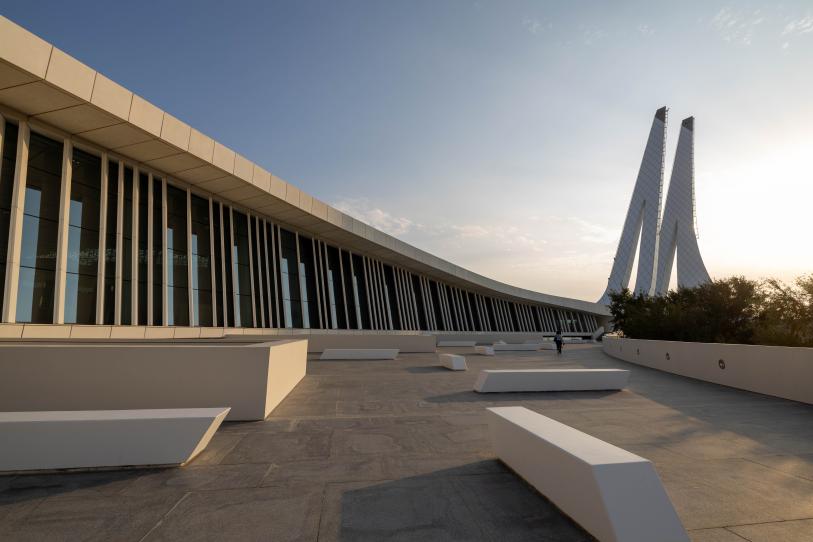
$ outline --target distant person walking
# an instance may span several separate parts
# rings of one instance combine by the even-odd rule
[[[556,343],[557,353],[560,354],[562,353],[563,341],[563,336],[562,338],[561,330],[557,330],[554,339],[555,345]]]

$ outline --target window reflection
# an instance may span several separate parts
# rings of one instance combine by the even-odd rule
[[[251,283],[249,256],[249,244],[248,221],[246,215],[233,211],[234,220],[233,233],[234,244],[232,248],[233,271],[234,277],[234,289],[236,300],[235,327],[253,327],[253,317]]]
[[[187,245],[187,195],[186,191],[167,184],[167,255],[168,259],[167,274],[167,283],[168,325],[189,326],[189,307]]]
[[[71,193],[69,213],[66,288],[64,315],[65,323],[93,324],[96,320],[96,303],[98,264],[99,230],[99,203],[101,196],[101,158],[78,149],[74,149],[72,163]]]
[[[209,229],[210,224],[209,215],[209,201],[193,194],[191,200],[192,248],[191,246],[192,258],[191,264],[192,266],[193,318],[192,326],[213,326],[212,298],[211,251]]]
[[[63,145],[59,142],[32,132],[30,138],[23,223],[20,278],[17,303],[17,322],[53,323],[56,257]]]

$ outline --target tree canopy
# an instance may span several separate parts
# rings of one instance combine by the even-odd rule
[[[717,280],[690,288],[680,288],[658,296],[631,293],[628,289],[611,294],[611,312],[616,330],[628,337],[642,339],[792,346],[813,346],[813,275],[799,277],[791,286],[774,279],[757,281],[738,276]]]

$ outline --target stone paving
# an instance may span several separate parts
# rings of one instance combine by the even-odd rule
[[[447,541],[500,540],[585,541],[593,539],[494,458],[482,412],[487,405],[523,405],[652,460],[694,542],[813,541],[813,407],[682,378],[610,359],[593,345],[570,345],[560,358],[553,352],[506,353],[493,357],[475,356],[469,348],[441,349],[467,355],[468,372],[454,372],[439,368],[433,354],[404,354],[396,361],[309,361],[308,376],[265,422],[224,424],[207,450],[187,468],[0,477],[0,541],[98,540],[166,540]],[[623,392],[539,393],[480,395],[471,391],[479,369],[549,367],[624,367],[632,370],[629,388]]]

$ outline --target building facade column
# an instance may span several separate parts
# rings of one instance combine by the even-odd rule
[[[168,220],[167,213],[168,209],[167,192],[167,183],[166,178],[162,178],[161,181],[162,199],[161,210],[162,232],[161,231],[162,240],[162,325],[167,326],[169,321],[168,314],[168,266],[169,262],[168,235]]]
[[[123,178],[124,174],[124,163],[119,161],[117,181],[117,207],[116,214],[117,214],[116,251],[115,289],[114,324],[121,325],[122,288],[123,282],[123,216],[124,192],[123,188],[124,184]]]
[[[249,268],[249,275],[251,298],[252,322],[251,327],[257,328],[258,318],[256,308],[256,296],[260,293],[255,291],[255,283],[254,278],[255,274],[253,252],[252,248],[254,236],[251,230],[252,215],[250,213],[246,213],[246,220]]]
[[[57,240],[56,265],[53,316],[53,324],[64,324],[64,314],[67,266],[68,235],[70,206],[70,197],[72,174],[72,163],[73,145],[70,139],[64,138],[63,143],[63,153],[62,162],[58,230]]]
[[[18,127],[18,141],[15,164],[10,221],[6,279],[4,289],[4,295],[3,322],[11,323],[16,322],[16,315],[21,257],[23,221],[30,140],[30,128],[28,122],[20,121]]]
[[[138,325],[139,293],[139,228],[140,174],[138,167],[136,165],[133,169],[133,178],[131,200],[132,207],[131,212],[131,284],[130,290],[131,300],[131,325]]]
[[[196,258],[192,251],[192,219],[191,190],[187,186],[186,193],[186,219],[187,241],[187,266],[188,298],[189,326],[200,326],[200,308],[193,284],[196,277],[193,277],[193,258]],[[199,294],[200,289],[196,290]]]
[[[215,257],[214,221],[213,206],[213,201],[210,196],[208,200],[209,226],[209,234],[210,254],[209,265],[210,269],[212,314],[212,327],[218,327],[217,310],[218,304],[216,282]]]
[[[106,231],[108,176],[108,153],[101,153],[101,188],[100,192],[101,196],[100,204],[99,239],[99,253],[97,265],[97,291],[96,314],[96,324],[100,325],[104,323],[104,280],[106,265]]]

